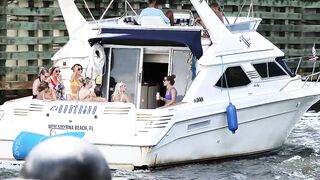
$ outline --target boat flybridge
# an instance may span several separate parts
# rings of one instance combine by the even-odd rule
[[[246,19],[230,25],[223,24],[213,12],[205,1],[191,0],[192,4],[204,23],[210,37],[205,39],[201,35],[204,27],[190,25],[195,19],[190,11],[175,11],[175,26],[168,26],[158,21],[157,17],[150,17],[138,24],[134,20],[135,16],[125,16],[88,23],[81,15],[72,0],[58,0],[70,35],[70,40],[53,58],[54,64],[61,67],[64,79],[70,76],[70,66],[76,63],[81,63],[86,72],[85,76],[93,78],[99,77],[100,84],[106,102],[68,101],[45,101],[32,99],[28,97],[9,101],[0,107],[0,160],[9,161],[23,160],[32,147],[42,140],[52,136],[81,132],[82,137],[99,148],[112,168],[154,167],[182,163],[248,155],[273,151],[282,146],[295,124],[309,107],[320,99],[320,92],[315,82],[306,82],[298,75],[293,74],[283,60],[284,53],[269,41],[255,31],[261,19]],[[176,74],[177,103],[164,109],[155,98],[157,92],[164,94],[166,90],[162,85],[163,76]],[[113,102],[109,101],[116,82],[125,81],[132,103]],[[68,84],[67,78],[64,84]]]

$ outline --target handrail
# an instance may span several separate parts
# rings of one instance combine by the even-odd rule
[[[311,61],[312,57],[308,56],[303,56],[299,57],[296,57],[284,59],[283,60],[287,62],[290,60],[290,61],[299,59],[297,66],[295,70],[295,74],[298,74],[298,71],[300,67],[302,61],[310,61],[308,62],[312,61],[311,62],[313,61],[314,63],[312,74],[314,73],[315,67],[317,61],[315,60],[313,60]]]
[[[292,82],[297,80],[301,80],[305,78],[306,78],[304,81],[304,83],[301,88],[303,88],[310,78],[311,77],[315,76],[313,75],[318,75],[318,77],[315,84],[316,86],[320,79],[320,72],[316,72],[318,73],[313,73],[309,75],[295,79],[292,79],[285,84],[279,91],[282,91],[286,87]]]
[[[105,10],[101,16],[99,20],[100,21],[101,21],[109,9],[112,4],[113,4],[114,0],[110,0],[112,1],[110,2]]]
[[[129,7],[133,13],[137,16],[138,15],[131,5],[127,0],[125,0],[125,2]],[[126,10],[127,12],[127,9]]]
[[[126,14],[127,12],[127,5],[128,5],[132,12],[136,15],[138,14],[136,12],[127,0],[124,1],[125,5],[125,10],[124,15],[128,15]],[[99,20],[100,22],[102,20],[112,4],[113,4],[114,0],[110,0],[112,1],[110,2],[105,10],[101,16]]]
[[[300,57],[298,64],[296,68],[295,74],[297,74],[299,68],[302,60],[302,57]]]
[[[314,75],[318,75],[318,76],[317,80],[315,84],[317,84],[317,83],[319,80],[319,76],[320,72],[316,72],[318,73],[313,73],[309,75],[308,75],[304,77],[308,77],[307,78],[304,83],[302,87],[303,88],[306,83],[309,79],[311,76],[311,80],[312,80]]]
[[[91,17],[96,24],[97,24],[97,22],[92,13],[90,9],[87,4],[86,0],[83,0],[84,3],[86,8],[88,11]]]

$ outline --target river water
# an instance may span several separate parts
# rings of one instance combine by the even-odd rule
[[[253,179],[266,180],[274,179],[279,180],[287,179],[294,180],[302,179],[315,180],[320,180],[320,113],[310,113],[312,116],[300,120],[291,133],[283,147],[277,152],[271,154],[258,157],[254,157],[215,162],[198,163],[158,169],[151,171],[113,171],[112,174],[114,180],[127,180],[125,179],[136,180],[140,179],[147,180],[170,180],[174,179],[189,180],[206,180],[210,179],[235,180],[249,180]],[[13,167],[0,166],[0,179],[3,179],[17,177],[19,172],[19,168]]]

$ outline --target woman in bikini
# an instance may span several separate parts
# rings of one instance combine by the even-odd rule
[[[66,99],[64,94],[65,90],[65,88],[63,84],[61,72],[60,68],[58,66],[54,66],[50,68],[50,77],[48,79],[49,85],[54,91],[57,99],[60,100],[64,100]]]
[[[56,98],[55,94],[51,88],[49,87],[49,83],[45,81],[41,81],[38,87],[38,89],[37,89],[39,93],[37,95],[36,99],[41,100],[56,100]]]
[[[129,97],[126,93],[126,88],[127,90],[126,84],[122,82],[120,82],[116,84],[114,92],[112,95],[112,101],[115,102],[126,102],[124,103],[130,102],[130,98]]]
[[[79,98],[79,92],[82,85],[81,83],[83,78],[82,75],[83,68],[82,67],[80,64],[74,64],[71,69],[73,70],[73,72],[70,79],[70,87],[69,100],[78,100]]]
[[[38,74],[38,78],[34,80],[33,85],[33,98],[36,98],[39,93],[38,90],[38,88],[40,84],[40,82],[44,81],[48,81],[46,80],[48,79],[50,75],[48,69],[47,69],[43,67],[41,67]]]
[[[98,101],[102,102],[106,101],[106,99],[102,97],[97,97],[95,93],[94,92],[89,89],[91,89],[93,85],[92,80],[88,77],[86,77],[83,81],[82,83],[83,85],[80,90],[79,93],[79,100],[82,101]]]
[[[165,97],[161,97],[161,95],[159,99],[161,99],[160,100],[165,102],[164,108],[165,107],[167,107],[175,103],[176,102],[177,92],[176,88],[173,86],[175,82],[174,80],[176,76],[173,74],[170,76],[166,76],[163,80],[163,85],[166,86],[166,92]]]

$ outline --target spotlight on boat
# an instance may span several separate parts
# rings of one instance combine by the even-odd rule
[[[227,110],[227,115],[228,129],[234,134],[237,129],[238,129],[238,125],[237,114],[236,107],[230,102],[228,106],[227,107],[226,112]]]
[[[65,180],[107,180],[111,179],[111,174],[107,162],[104,158],[100,151],[94,146],[85,140],[73,137],[64,136],[60,137],[55,137],[44,141],[38,145],[32,150],[28,156],[24,165],[20,173],[21,177],[28,179]]]

